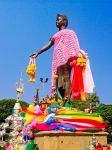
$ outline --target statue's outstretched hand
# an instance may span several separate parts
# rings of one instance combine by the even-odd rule
[[[36,52],[31,55],[30,56],[30,57],[35,58],[39,55],[38,51]]]

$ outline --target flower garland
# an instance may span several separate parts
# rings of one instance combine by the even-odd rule
[[[86,58],[80,57],[78,57],[76,63],[77,66],[80,66],[85,67],[86,66],[86,62],[87,62]]]
[[[36,82],[36,78],[35,80],[36,76],[36,67],[35,58],[30,58],[29,64],[26,70],[26,72],[28,75],[30,79],[29,78],[29,82]]]

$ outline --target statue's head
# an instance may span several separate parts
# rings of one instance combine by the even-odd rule
[[[63,26],[66,28],[68,25],[68,20],[66,15],[62,14],[57,14],[56,21],[56,25],[59,29],[60,28]]]

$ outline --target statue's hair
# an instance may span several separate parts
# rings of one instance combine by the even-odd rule
[[[60,17],[62,17],[63,21],[65,21],[65,27],[69,26],[68,25],[68,20],[66,15],[62,14],[57,14],[57,18]]]

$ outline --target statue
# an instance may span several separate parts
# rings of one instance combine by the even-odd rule
[[[70,63],[80,57],[83,58],[87,58],[87,56],[85,52],[80,49],[79,42],[76,34],[73,30],[67,29],[68,24],[68,20],[66,15],[62,14],[58,14],[56,18],[56,26],[59,30],[58,32],[51,37],[48,43],[39,50],[34,53],[29,57],[34,58],[35,58],[42,53],[47,50],[54,45],[54,49],[52,63],[52,87],[51,92],[52,94],[55,90],[55,83],[54,76],[57,75],[58,75],[58,90],[61,96],[63,97],[71,95],[71,93],[75,93],[74,96],[77,92],[81,93],[82,90],[84,91],[84,87],[83,85],[83,89],[75,89],[76,90],[75,92],[73,87],[72,89],[71,80],[72,76],[71,73],[73,73],[72,68],[70,65]],[[93,90],[94,85],[93,80],[92,81],[91,87]],[[80,60],[78,60],[79,62],[80,64]],[[79,85],[76,86],[79,87]],[[71,90],[73,89],[73,91]],[[80,95],[82,94],[78,94]],[[81,60],[82,62],[82,59]],[[84,60],[85,62],[85,59]]]

